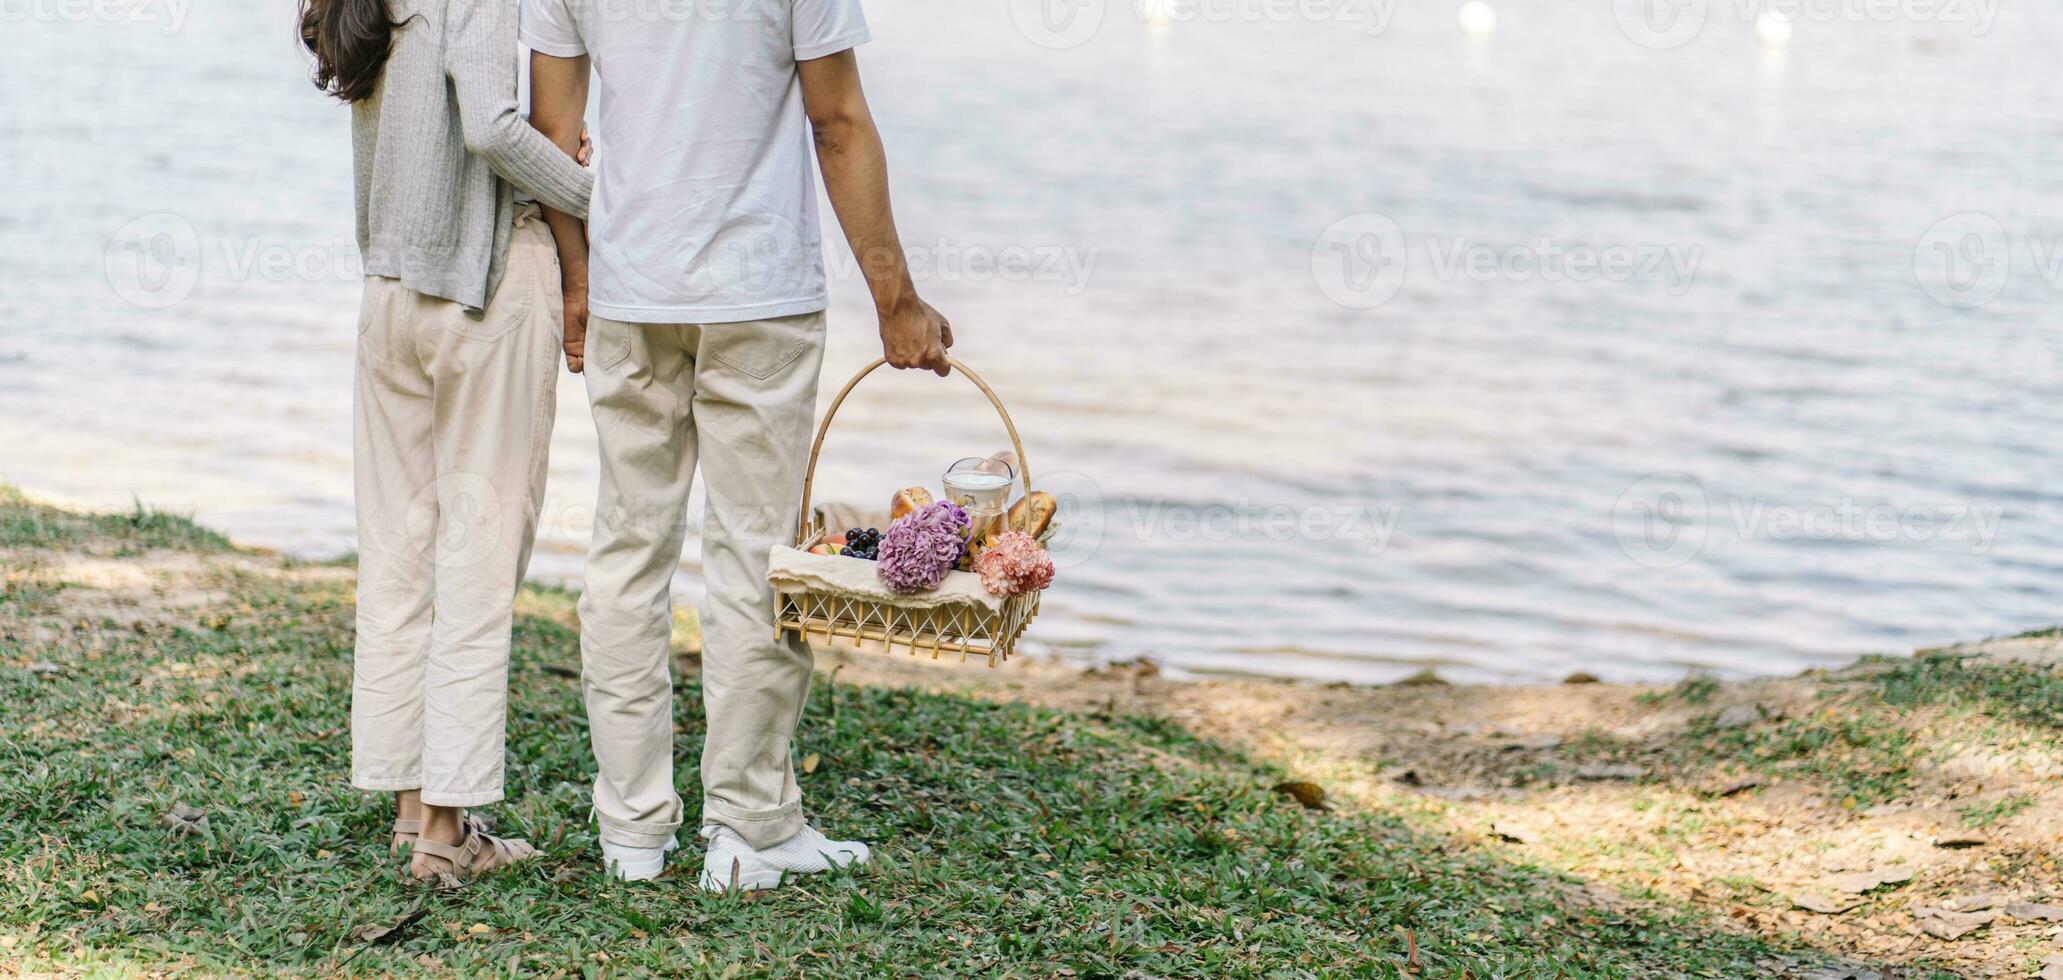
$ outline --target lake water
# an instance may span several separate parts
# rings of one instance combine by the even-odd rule
[[[1452,680],[1550,680],[1581,668],[1615,680],[1783,672],[1863,653],[2018,630],[2063,620],[2063,464],[2051,447],[2063,422],[2063,92],[2044,69],[2063,36],[2063,13],[2035,4],[1971,3],[1871,20],[1872,5],[1809,4],[1780,52],[1758,44],[1747,0],[1691,5],[1703,19],[1643,27],[1611,3],[1499,2],[1494,36],[1464,37],[1452,2],[1182,3],[1145,16],[1135,7],[873,1],[862,64],[893,163],[897,212],[926,296],[956,322],[960,355],[998,389],[1024,433],[1032,476],[1065,499],[1061,574],[1031,635],[1036,652],[1098,661],[1150,655],[1176,669],[1379,682],[1430,666]],[[147,3],[123,15],[15,0],[0,79],[0,479],[93,504],[150,503],[187,511],[248,541],[320,556],[351,548],[348,405],[356,284],[346,115],[306,85],[285,2]],[[855,392],[828,441],[819,498],[873,501],[1007,443],[971,385],[883,372]],[[579,380],[565,378],[539,575],[575,575],[593,499],[593,437]],[[824,397],[874,353],[872,312],[839,244]],[[692,543],[678,588],[698,592]]]

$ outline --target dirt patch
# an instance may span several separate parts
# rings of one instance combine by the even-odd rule
[[[1883,662],[1789,678],[1737,683],[1694,681],[1668,689],[1591,683],[1528,688],[1427,685],[1357,688],[1239,679],[1173,682],[1148,664],[1089,671],[1023,660],[992,670],[980,665],[937,664],[869,651],[836,650],[819,657],[842,683],[908,685],[1069,709],[1161,716],[1244,746],[1329,790],[1416,814],[1459,839],[1577,876],[1601,904],[1664,897],[1704,909],[1736,928],[1765,935],[1793,934],[1814,948],[1906,976],[1933,969],[1964,976],[2033,976],[2045,958],[2063,953],[2063,896],[2055,855],[2063,838],[2063,794],[2055,783],[2063,761],[2050,734],[1993,713],[1929,705],[1886,705],[1879,696]],[[2037,644],[2013,642],[1999,648],[2026,664]],[[1984,659],[1994,646],[1957,650]]]

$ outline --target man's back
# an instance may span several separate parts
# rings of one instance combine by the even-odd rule
[[[592,56],[601,83],[598,175],[590,222],[591,274],[589,305],[595,315],[637,323],[699,323],[747,321],[817,311],[827,305],[811,160],[810,135],[795,63],[848,49],[869,39],[858,0],[696,0],[684,4],[631,0],[523,0],[521,39],[540,53],[561,57]]]

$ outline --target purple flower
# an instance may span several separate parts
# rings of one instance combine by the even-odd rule
[[[939,501],[893,522],[884,533],[877,554],[877,572],[882,582],[892,591],[908,593],[928,590],[937,587],[946,572],[957,564],[964,548],[970,521],[965,511],[951,501]]]

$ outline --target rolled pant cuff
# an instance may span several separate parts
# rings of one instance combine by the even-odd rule
[[[769,847],[785,841],[801,832],[805,825],[799,801],[791,802],[768,810],[748,811],[727,806],[715,800],[705,799],[703,811],[703,824],[722,824],[736,832],[754,849]]]
[[[427,805],[442,807],[466,807],[479,806],[501,802],[504,798],[504,792],[500,789],[474,791],[465,793],[434,791],[424,788],[419,795],[421,802]]]
[[[422,784],[420,776],[408,776],[388,777],[354,773],[350,784],[357,789],[376,792],[396,792],[420,789]]]
[[[675,839],[676,832],[680,826],[680,822],[652,821],[629,821],[612,819],[604,815],[596,814],[603,840],[620,846],[643,848],[662,848]]]

